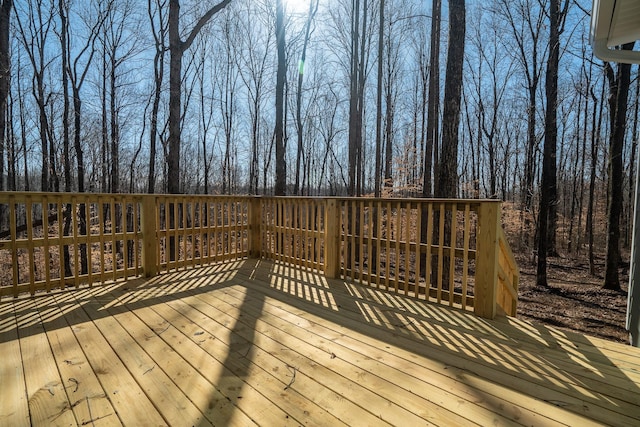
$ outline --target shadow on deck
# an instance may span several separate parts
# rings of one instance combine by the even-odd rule
[[[640,350],[512,318],[482,319],[469,313],[402,296],[269,261],[251,259],[164,274],[148,280],[139,279],[96,287],[0,302],[0,345],[5,358],[2,375],[4,403],[0,408],[0,423],[15,421],[32,425],[58,423],[94,424],[245,425],[253,423],[267,425],[414,425],[430,423],[441,425],[497,424],[638,425],[640,421]]]

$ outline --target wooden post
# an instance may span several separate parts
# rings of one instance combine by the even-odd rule
[[[145,277],[152,277],[157,275],[157,248],[158,244],[157,233],[155,196],[151,195],[146,195],[142,197],[141,221],[142,227],[142,256],[143,270]]]
[[[250,199],[250,211],[249,215],[250,241],[249,245],[250,255],[251,258],[260,258],[262,250],[262,207],[261,209],[262,201],[261,197],[256,196]]]
[[[324,242],[325,246],[324,250],[325,276],[329,278],[338,278],[340,274],[340,202],[336,199],[327,199],[325,205]]]
[[[474,311],[477,316],[489,319],[496,317],[498,276],[498,264],[499,248],[498,235],[500,216],[500,202],[485,201],[480,204],[478,215],[478,229],[476,260],[475,294]]]

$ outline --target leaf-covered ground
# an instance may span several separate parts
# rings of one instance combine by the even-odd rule
[[[518,317],[520,318],[611,340],[628,343],[628,334],[625,329],[628,281],[627,271],[621,271],[620,276],[622,291],[602,290],[603,277],[601,271],[597,271],[595,276],[590,275],[588,266],[575,261],[559,258],[550,258],[548,273],[549,285],[546,289],[535,285],[535,266],[520,262],[521,277],[519,291]]]

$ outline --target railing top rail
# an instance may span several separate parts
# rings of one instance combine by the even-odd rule
[[[508,243],[504,230],[501,226],[498,231],[499,233],[499,239],[501,246],[505,251],[506,252],[506,256],[509,260],[515,267],[516,271],[520,269],[519,268],[515,259],[515,257],[509,244]]]
[[[475,199],[453,198],[418,198],[414,197],[408,198],[399,197],[387,198],[380,198],[361,196],[355,196],[351,197],[343,196],[272,196],[266,195],[264,196],[246,196],[249,197],[272,199],[301,199],[324,200],[357,201],[390,202],[403,202],[422,203],[426,202],[437,203],[464,203],[477,205],[487,203],[502,203],[502,201],[498,199]]]
[[[95,193],[63,192],[28,192],[6,191],[0,191],[0,200],[7,200],[11,196],[15,197],[30,198],[69,198],[73,197],[80,198],[84,198],[97,197],[102,198],[113,197],[117,198],[140,199],[147,196],[146,194],[130,193]]]
[[[317,200],[363,201],[381,202],[444,203],[459,203],[470,204],[501,203],[502,201],[498,199],[476,199],[454,198],[437,198],[401,197],[381,198],[361,196],[357,197],[337,196],[294,196],[290,195],[286,196],[258,195],[227,195],[205,194],[179,194],[157,193],[150,194],[144,193],[107,193],[87,192],[83,193],[75,192],[48,192],[0,191],[0,201],[9,196],[48,197],[123,197],[136,199],[146,197],[171,198],[182,198],[186,197],[191,198],[218,198],[241,199],[289,199],[294,200],[298,199]]]
[[[169,198],[173,197],[178,198],[186,197],[193,198],[253,198],[258,196],[244,195],[215,195],[193,194],[169,194],[155,193],[151,194],[143,193],[109,193],[87,192],[82,193],[76,192],[50,192],[0,191],[0,199],[10,196],[46,197],[122,197],[138,199],[148,197],[154,197]]]

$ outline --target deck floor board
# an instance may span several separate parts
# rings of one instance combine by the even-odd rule
[[[22,297],[0,303],[1,386],[0,425],[162,425],[188,426],[306,425],[640,425],[640,349],[512,318],[487,321],[469,313],[342,280],[329,280],[313,272],[269,261],[251,259],[168,273],[148,280],[139,279],[95,287]]]
[[[38,309],[41,313],[47,313],[51,320],[43,322],[61,379],[65,385],[65,390],[77,421],[81,425],[90,424],[100,426],[120,425],[114,409],[104,392],[94,371],[88,368],[89,364],[83,351],[73,332],[69,327],[64,317],[59,315],[60,311],[59,306],[43,299],[36,300]]]
[[[2,328],[0,344],[0,355],[2,355],[2,370],[0,370],[0,386],[2,390],[2,398],[0,398],[0,425],[22,426],[30,424],[30,419],[21,351],[13,303],[4,301],[0,306],[0,327]]]

